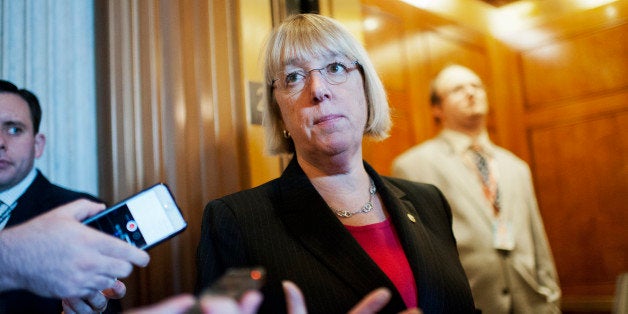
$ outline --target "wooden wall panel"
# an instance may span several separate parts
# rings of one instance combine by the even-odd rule
[[[526,132],[539,203],[547,232],[554,254],[563,292],[562,306],[564,311],[570,313],[590,311],[609,312],[612,305],[617,276],[628,269],[628,241],[625,234],[628,229],[628,206],[625,201],[628,190],[628,149],[626,121],[628,120],[628,44],[624,35],[628,30],[627,15],[618,15],[614,18],[599,18],[599,12],[625,12],[611,4],[591,11],[592,20],[567,27],[568,18],[548,22],[523,32],[541,32],[557,34],[551,38],[519,50],[521,91]],[[586,21],[579,12],[576,21]]]
[[[576,37],[559,39],[523,52],[521,58],[524,94],[527,106],[531,109],[551,105],[564,100],[590,96],[597,94],[628,88],[628,78],[626,74],[628,67],[628,36],[628,24],[622,24],[617,26],[589,33],[580,34]]]
[[[269,156],[265,151],[265,140],[263,128],[261,124],[261,108],[265,102],[265,84],[262,72],[261,53],[266,38],[272,27],[273,20],[270,1],[248,0],[240,0],[239,20],[240,30],[238,37],[242,48],[240,56],[240,62],[242,66],[243,80],[243,85],[246,89],[247,100],[245,106],[248,113],[246,132],[248,161],[250,172],[248,176],[250,182],[249,186],[256,186],[279,176],[282,170],[279,157]],[[252,119],[254,114],[258,115],[256,121]],[[257,90],[251,90],[253,86],[257,86]],[[252,97],[257,94],[257,98]]]
[[[135,269],[131,277],[125,279],[128,295],[122,300],[126,308],[154,303],[174,294],[193,291],[196,275],[195,255],[200,235],[200,222],[205,204],[210,200],[248,187],[248,170],[244,130],[245,122],[243,89],[240,77],[238,39],[236,32],[237,13],[234,1],[183,0],[179,1],[102,1],[96,1],[99,54],[99,111],[101,179],[102,197],[110,202],[122,199],[159,181],[169,184],[189,224],[186,231],[165,243],[150,250],[151,262],[145,269]]]
[[[530,129],[530,142],[532,147],[534,170],[538,191],[551,191],[551,193],[539,193],[538,197],[548,236],[552,241],[552,247],[557,265],[562,288],[566,297],[574,295],[613,295],[616,275],[626,270],[628,259],[628,245],[625,240],[628,221],[624,219],[628,208],[624,201],[628,190],[628,168],[626,164],[628,134],[625,130],[625,124],[628,120],[628,110],[615,114],[603,115],[590,119],[574,122]]]
[[[441,69],[450,64],[459,64],[470,68],[477,73],[488,86],[490,86],[490,81],[489,61],[487,56],[487,52],[483,42],[470,43],[447,36],[436,31],[431,31],[428,42],[429,48],[429,56],[430,72],[426,74],[431,78],[435,77]]]
[[[379,171],[386,173],[390,173],[390,163],[392,159],[402,152],[405,147],[413,144],[413,132],[411,116],[412,108],[416,104],[411,101],[407,91],[412,89],[409,70],[409,57],[404,46],[405,30],[404,21],[399,17],[390,14],[372,6],[366,6],[362,9],[365,20],[377,23],[378,27],[371,30],[365,30],[364,40],[372,61],[384,83],[388,96],[394,123],[391,133],[391,139],[381,142],[364,141],[363,153],[367,161]]]

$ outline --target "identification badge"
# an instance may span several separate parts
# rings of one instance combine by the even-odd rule
[[[501,218],[496,218],[493,223],[493,245],[495,249],[509,251],[513,250],[515,245],[514,236],[512,225],[509,221]]]

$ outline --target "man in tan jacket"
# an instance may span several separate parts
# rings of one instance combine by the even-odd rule
[[[509,151],[497,146],[490,141],[486,127],[488,108],[486,93],[480,78],[470,69],[457,65],[451,65],[442,70],[432,83],[431,99],[433,116],[442,124],[443,130],[438,136],[406,151],[393,162],[393,175],[410,180],[431,183],[441,189],[450,203],[454,215],[453,227],[462,264],[469,280],[476,306],[485,313],[559,313],[560,288],[552,256],[539,212],[528,165]]]

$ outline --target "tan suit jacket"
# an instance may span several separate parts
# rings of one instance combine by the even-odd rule
[[[441,189],[451,206],[453,214],[453,228],[462,264],[469,280],[476,307],[487,313],[543,313],[559,312],[560,289],[554,264],[538,208],[528,165],[511,153],[492,144],[484,134],[484,138],[499,172],[498,184],[501,206],[500,215],[512,223],[515,243],[515,248],[506,255],[493,248],[493,222],[495,218],[492,205],[485,196],[476,170],[463,156],[464,135],[445,130],[437,137],[413,148],[398,157],[393,164],[393,175],[414,181],[430,183]],[[467,148],[471,140],[467,138]]]

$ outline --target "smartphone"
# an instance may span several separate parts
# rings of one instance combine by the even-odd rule
[[[209,287],[202,292],[202,295],[222,295],[231,297],[238,300],[247,290],[259,290],[263,285],[265,280],[266,272],[264,268],[257,266],[259,267],[234,268],[230,268],[215,282]]]
[[[187,224],[168,187],[163,183],[158,183],[99,213],[83,221],[87,225],[119,238],[141,249],[146,250],[172,237],[185,230]]]

